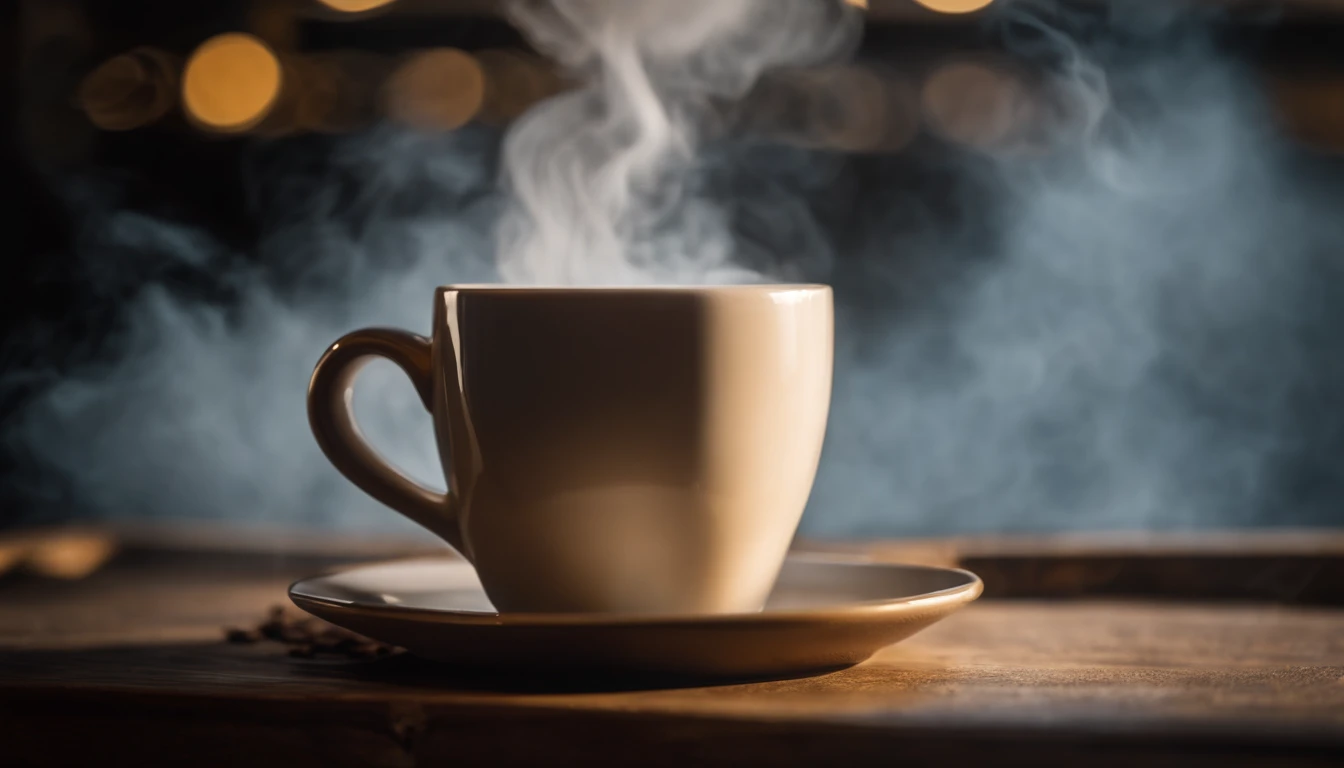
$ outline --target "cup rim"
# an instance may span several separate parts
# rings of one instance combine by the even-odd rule
[[[493,283],[465,283],[441,285],[437,289],[442,292],[555,294],[618,293],[626,292],[691,294],[698,293],[776,293],[788,291],[831,291],[831,285],[819,283],[724,284],[618,285],[536,285]]]

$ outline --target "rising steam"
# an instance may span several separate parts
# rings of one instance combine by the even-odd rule
[[[845,52],[856,37],[858,15],[831,3],[808,0],[687,0],[683,2],[627,2],[623,0],[559,0],[555,2],[514,4],[514,18],[539,48],[580,76],[588,86],[536,107],[513,128],[505,144],[504,171],[515,204],[503,223],[499,254],[501,276],[512,282],[555,284],[723,283],[755,278],[735,260],[735,244],[723,206],[696,194],[702,140],[715,129],[715,105],[742,99],[763,74],[775,68],[809,66]]]
[[[525,283],[591,284],[749,280],[757,273],[733,267],[734,244],[721,209],[696,193],[697,145],[711,125],[715,104],[739,98],[767,68],[806,65],[843,52],[858,32],[856,11],[810,0],[706,0],[632,3],[615,0],[554,1],[513,4],[517,21],[540,48],[555,55],[581,85],[540,106],[511,129],[502,152],[503,206],[487,164],[494,150],[476,131],[434,139],[381,130],[349,140],[316,174],[259,161],[255,191],[265,262],[284,266],[283,289],[257,271],[236,271],[209,237],[106,204],[80,192],[89,247],[81,255],[93,269],[118,271],[105,262],[139,248],[221,273],[239,298],[237,306],[209,306],[150,285],[131,308],[122,357],[52,382],[9,432],[10,445],[68,479],[80,503],[109,515],[207,517],[284,523],[397,524],[327,466],[308,432],[304,407],[305,382],[320,351],[345,331],[364,325],[396,325],[425,332],[434,285],[500,279]],[[415,477],[442,483],[427,417],[399,372],[375,364],[357,388],[356,411],[370,440]]]
[[[1339,494],[1337,474],[1314,469],[1331,463],[1340,420],[1310,405],[1315,390],[1344,389],[1344,374],[1313,362],[1331,334],[1328,252],[1344,235],[1335,212],[1341,191],[1303,172],[1273,134],[1250,75],[1215,47],[1202,21],[1165,3],[1118,2],[1108,17],[1079,21],[1014,5],[991,19],[1019,53],[1046,65],[1068,110],[1043,152],[981,158],[924,140],[899,157],[860,157],[773,146],[735,132],[730,109],[768,71],[842,57],[854,41],[856,12],[809,0],[557,1],[514,5],[514,17],[538,47],[562,61],[582,86],[540,105],[514,126],[500,146],[484,131],[429,138],[382,129],[347,140],[319,163],[281,162],[258,147],[254,168],[262,269],[240,269],[225,247],[200,233],[81,193],[81,261],[111,281],[124,281],[147,250],[216,276],[238,300],[212,305],[153,284],[138,291],[117,358],[51,379],[7,430],[9,448],[56,472],[79,506],[107,514],[383,527],[408,524],[364,498],[328,466],[309,435],[303,405],[307,375],[322,349],[346,330],[373,323],[427,331],[431,287],[452,282],[602,283],[717,282],[786,277],[833,281],[838,291],[837,376],[829,435],[805,529],[827,534],[1193,525],[1277,521],[1305,481]],[[418,478],[441,481],[427,419],[410,387],[391,367],[373,367],[360,383],[355,408],[372,441]]]
[[[929,221],[871,222],[863,248],[870,266],[916,306],[893,321],[851,318],[835,395],[839,411],[814,499],[844,499],[844,504],[813,511],[816,529],[876,534],[892,519],[937,519],[957,529],[1039,530],[1264,524],[1307,517],[1304,509],[1285,506],[1298,493],[1282,469],[1304,451],[1299,399],[1313,368],[1303,329],[1325,321],[1307,285],[1340,226],[1311,212],[1317,203],[1275,137],[1251,73],[1218,51],[1208,30],[1190,12],[1115,6],[1106,22],[1109,35],[1090,51],[1020,7],[999,20],[1021,35],[1019,53],[1056,62],[1055,90],[1072,101],[1049,156],[998,158],[977,169],[990,180],[958,202],[991,226],[948,232]],[[904,276],[889,265],[895,254],[933,250],[934,257],[909,259]],[[903,280],[922,284],[928,295],[898,289]]]

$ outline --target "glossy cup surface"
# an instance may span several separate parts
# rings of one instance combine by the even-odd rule
[[[451,492],[438,514],[432,502],[411,514],[461,550],[474,565],[491,602],[504,612],[740,612],[760,609],[772,587],[809,495],[820,455],[830,396],[833,348],[832,297],[825,285],[568,289],[454,285],[437,290],[426,396]]]

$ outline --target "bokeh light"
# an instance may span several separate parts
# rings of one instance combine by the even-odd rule
[[[482,66],[472,55],[458,49],[440,48],[421,52],[409,57],[390,77],[385,87],[384,105],[389,116],[415,128],[432,131],[454,130],[471,121],[481,110],[485,92],[485,76]]]
[[[987,59],[954,61],[940,67],[927,78],[919,96],[925,120],[933,132],[952,142],[984,150],[1008,149],[1031,126],[1035,105],[1032,94],[1018,74],[1006,64]]]
[[[376,9],[390,4],[394,0],[318,0],[321,4],[334,10],[346,13],[361,13]]]
[[[139,48],[108,60],[87,74],[79,86],[77,100],[91,122],[102,130],[125,131],[147,126],[162,118],[175,106],[177,97],[179,61],[166,52],[151,48]]]
[[[852,66],[812,72],[803,76],[813,105],[804,123],[808,144],[829,149],[853,152],[897,151],[914,139],[919,129],[919,105],[914,89],[895,72],[863,66]]]
[[[97,533],[72,531],[36,542],[27,556],[27,568],[46,577],[70,580],[85,578],[107,562],[116,551],[117,545],[113,539]]]
[[[990,5],[994,0],[915,0],[921,5],[936,12],[948,14],[960,14],[978,11]]]
[[[204,128],[220,132],[241,132],[257,126],[275,104],[282,87],[282,69],[276,55],[261,41],[250,35],[239,33],[228,33],[209,39],[196,49],[187,63],[183,76],[182,99],[188,115]]]

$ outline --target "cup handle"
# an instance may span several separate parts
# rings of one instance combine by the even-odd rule
[[[375,451],[362,436],[353,416],[353,385],[359,370],[376,356],[386,358],[402,369],[411,380],[426,410],[433,414],[432,342],[427,338],[401,330],[370,328],[349,333],[330,346],[316,365],[310,381],[307,400],[309,422],[317,442],[328,459],[341,474],[370,496],[404,515],[444,539],[462,553],[456,501],[451,491],[440,493],[419,484],[392,466]]]

